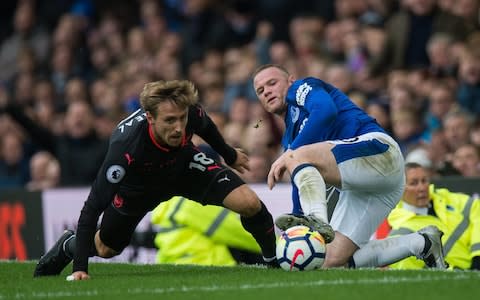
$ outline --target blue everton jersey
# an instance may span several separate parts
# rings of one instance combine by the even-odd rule
[[[343,93],[333,86],[319,79],[309,77],[304,79],[295,81],[289,89],[287,95],[288,110],[285,117],[286,129],[282,140],[282,144],[285,149],[295,149],[303,145],[330,140],[336,140],[349,139],[370,132],[385,132],[377,122],[356,105]]]

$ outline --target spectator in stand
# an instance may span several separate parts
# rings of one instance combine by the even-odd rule
[[[397,111],[405,110],[418,111],[418,103],[415,92],[409,85],[406,84],[404,85],[393,86],[388,89],[390,114],[392,114]]]
[[[326,60],[316,57],[318,58],[313,58],[305,68],[304,71],[305,76],[310,77],[316,77],[323,78],[328,69],[328,64]],[[297,74],[299,73],[301,72],[297,72]]]
[[[251,115],[250,114],[250,108],[251,102],[248,98],[240,96],[235,98],[234,98],[230,108],[225,111],[229,114],[228,115],[229,122],[237,122],[245,126],[249,123]]]
[[[445,253],[445,259],[451,269],[480,270],[480,201],[469,195],[458,193],[454,193],[444,188],[436,188],[430,181],[430,177],[426,169],[419,164],[409,163],[406,167],[406,184],[402,199],[388,217],[388,221],[392,229],[390,236],[404,235],[429,225],[434,225],[444,232],[442,239]],[[425,267],[424,261],[410,257],[389,266],[398,269],[419,269]]]
[[[477,117],[471,128],[469,133],[470,141],[472,144],[478,147],[480,147],[480,118]]]
[[[473,117],[470,113],[461,110],[448,113],[443,119],[442,125],[443,125],[445,137],[448,147],[450,155],[452,154],[461,146],[469,143],[469,135],[470,129],[473,124]]]
[[[353,75],[351,71],[344,65],[340,64],[333,64],[326,68],[325,75],[325,80],[333,85],[337,87],[345,93],[350,93],[353,89]]]
[[[26,153],[21,137],[16,133],[12,132],[8,132],[0,138],[0,188],[15,187],[17,188],[22,187],[29,181],[30,175],[28,163],[29,163],[29,158]]]
[[[424,139],[424,131],[423,133],[424,126],[421,119],[416,111],[405,109],[400,110],[392,111],[391,115],[392,129],[392,133],[394,138],[399,145],[403,155],[405,155],[412,149],[419,145]]]
[[[35,1],[17,1],[17,5],[15,11],[13,20],[14,32],[6,40],[1,43],[0,50],[0,74],[0,80],[4,81],[10,79],[16,72],[16,60],[18,55],[23,47],[28,46],[33,50],[36,59],[43,61],[47,58],[50,45],[49,34],[36,18],[35,11]]]
[[[70,186],[87,185],[92,183],[100,167],[108,147],[108,140],[101,140],[94,131],[94,117],[93,112],[89,103],[81,101],[77,101],[69,104],[66,113],[64,126],[66,131],[61,135],[57,135],[45,128],[38,126],[38,123],[24,114],[21,107],[11,104],[5,107],[7,113],[17,121],[28,133],[31,139],[40,147],[54,154],[59,161],[61,170],[60,184],[63,186]]]
[[[99,42],[98,45],[92,46],[90,54],[90,61],[92,65],[92,68],[89,72],[89,76],[92,81],[97,80],[104,76],[108,70],[108,69],[112,67],[113,63],[113,57],[109,50],[108,46],[107,46],[106,42]]]
[[[457,148],[453,155],[452,160],[452,164],[455,169],[464,177],[480,177],[480,155],[479,148],[472,144],[468,143],[461,146]]]
[[[274,63],[282,65],[287,65],[289,61],[295,59],[295,56],[292,49],[290,44],[285,41],[275,41],[270,45],[269,52],[269,57],[271,62]]]
[[[464,20],[440,9],[437,5],[437,0],[407,0],[402,1],[403,7],[390,18],[386,25],[386,33],[387,39],[382,52],[379,56],[374,58],[371,62],[370,74],[374,76],[382,74],[390,70],[402,68],[421,67],[429,66],[429,62],[426,50],[426,46],[429,39],[433,34],[441,32],[447,33],[459,40],[464,40],[468,33]]]
[[[97,79],[90,84],[90,89],[89,95],[91,95],[92,104],[95,112],[98,113],[103,113],[107,112],[120,115],[123,114],[127,114],[127,112],[123,109],[119,95],[121,91],[114,85],[109,83],[104,79]]]
[[[426,113],[426,124],[429,135],[431,135],[434,131],[442,129],[442,121],[448,113],[458,111],[459,108],[456,99],[455,90],[443,81],[435,83],[430,93],[428,100],[428,110]]]
[[[52,57],[50,61],[50,65],[49,78],[54,84],[56,93],[63,96],[67,82],[72,78],[78,75],[74,68],[74,59],[72,49],[68,46],[64,44],[60,44],[53,49]]]
[[[255,99],[255,95],[253,92],[253,86],[250,77],[256,67],[257,61],[254,51],[246,47],[240,48],[231,48],[226,51],[224,56],[225,76],[225,88],[224,109],[230,109],[232,101],[239,96],[243,96],[249,99]]]
[[[33,73],[22,73],[17,75],[13,84],[13,101],[18,104],[23,106],[31,113],[30,111],[33,105],[33,93],[34,89],[35,77]]]
[[[222,51],[232,47],[241,47],[250,43],[254,40],[257,30],[258,18],[256,14],[256,1],[246,0],[231,0],[229,1],[225,1],[225,7],[222,16],[216,19],[208,33],[207,42],[207,49],[218,49]]]
[[[470,30],[476,30],[480,29],[480,26],[478,16],[480,8],[480,2],[477,0],[459,0],[454,2],[454,5],[451,5],[450,11],[455,15],[460,17],[464,19],[467,25]]]
[[[182,39],[184,45],[181,52],[182,70],[185,74],[190,64],[200,59],[208,48],[209,38],[208,32],[212,32],[213,27],[223,17],[214,10],[214,1],[208,0],[200,0],[198,1],[185,1],[181,9],[182,23],[180,27],[180,32]]]
[[[39,122],[41,126],[52,129],[54,128],[54,123],[59,111],[62,109],[54,89],[52,82],[47,79],[40,79],[35,81],[35,85],[33,89],[33,108],[35,117]]]
[[[53,48],[55,48],[61,45],[64,45],[71,49],[75,53],[74,58],[80,58],[81,53],[82,41],[82,34],[81,27],[79,23],[77,18],[73,15],[68,13],[64,13],[60,18],[54,30],[52,38]],[[83,63],[83,60],[79,60],[78,63]]]
[[[46,151],[39,151],[33,155],[30,161],[30,167],[31,180],[26,184],[26,188],[31,191],[40,191],[46,189],[55,187],[58,185],[60,178],[60,166],[58,160],[52,155]]]
[[[426,45],[427,49],[427,54],[429,58],[430,64],[429,69],[429,73],[434,76],[439,78],[446,77],[455,77],[457,70],[457,63],[453,54],[453,49],[454,39],[450,35],[443,33],[436,33],[431,36]]]
[[[158,44],[161,44],[163,37],[168,33],[167,28],[167,22],[163,16],[163,11],[160,5],[160,1],[150,0],[140,1],[139,6],[139,12],[140,22],[145,30],[145,36],[147,41],[153,48],[157,48]]]
[[[225,92],[223,84],[219,83],[214,83],[203,87],[202,92],[202,104],[207,111],[217,111],[228,112],[228,110],[224,109],[225,101],[224,103],[225,96]]]
[[[125,38],[122,32],[124,26],[120,18],[116,16],[112,13],[106,13],[101,16],[96,27],[91,30],[88,35],[88,42],[90,45],[90,47],[94,47],[99,43],[105,43],[108,49],[111,56],[112,62],[120,62],[124,59],[126,55],[125,50],[126,47]]]
[[[313,59],[320,54],[325,57],[329,57],[330,53],[328,47],[322,53],[321,43],[317,42],[322,40],[325,24],[324,20],[318,15],[306,12],[308,13],[299,13],[298,15],[294,16],[289,24],[289,33],[292,47],[295,54],[295,58],[303,69],[308,66],[309,60]],[[337,35],[332,35],[333,39],[337,37]],[[340,25],[338,27],[340,30]]]
[[[329,61],[337,62],[341,62],[345,59],[344,55],[343,38],[344,38],[343,33],[342,23],[336,20],[329,23],[325,26],[325,32],[323,38],[320,40],[322,41],[321,46],[320,44],[322,53],[325,53]]]
[[[181,77],[181,63],[178,59],[178,50],[174,48],[179,47],[178,42],[178,35],[173,33],[163,36],[163,44],[158,49],[154,55],[154,63],[152,64],[153,70],[148,71],[165,80],[172,80],[177,79]]]
[[[88,85],[86,81],[79,77],[75,77],[70,79],[66,82],[64,94],[64,100],[67,105],[70,103],[78,101],[89,101],[88,86]]]
[[[35,74],[41,70],[41,68],[35,55],[34,49],[28,46],[25,46],[19,50],[16,61],[16,69],[15,74],[11,77],[9,81],[10,83],[15,82],[16,78],[21,74]]]
[[[429,75],[428,68],[416,68],[410,69],[407,73],[407,85],[411,90],[415,98],[415,106],[419,112],[422,112],[425,108],[427,106],[426,101],[432,90],[432,86],[434,82],[438,80],[434,77]],[[447,78],[444,78],[445,83],[452,84]]]
[[[445,136],[444,130],[440,130],[433,132],[430,138],[430,142],[427,144],[422,144],[426,149],[428,157],[432,164],[432,172],[436,175],[440,176],[444,176],[459,175],[458,171],[456,171],[452,164],[450,156],[451,156],[447,140]]]
[[[363,50],[367,54],[367,58],[375,57],[381,53],[385,42],[386,36],[384,25],[385,19],[376,13],[364,13],[359,19],[360,25],[360,32]]]
[[[480,101],[477,100],[480,98],[480,50],[467,47],[460,57],[459,73],[458,77],[459,83],[457,93],[458,100],[461,107],[470,112],[476,114],[480,114]]]
[[[119,122],[127,116],[127,115],[115,110],[96,110],[95,113],[95,131],[98,137],[102,140],[108,140],[110,136],[117,126]]]
[[[377,123],[384,129],[389,133],[391,133],[391,119],[389,113],[389,109],[388,105],[384,103],[380,100],[372,100],[367,104],[365,109],[367,113],[371,116],[376,119]]]

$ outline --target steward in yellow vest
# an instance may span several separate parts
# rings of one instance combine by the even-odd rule
[[[240,262],[249,263],[262,262],[260,248],[250,233],[243,228],[239,215],[225,208],[209,205],[204,206],[198,203],[182,197],[174,197],[168,201],[162,203],[152,211],[152,223],[160,226],[154,242],[158,250],[156,259],[157,263],[215,265],[232,266]]]
[[[415,163],[408,163],[406,167],[406,185],[402,199],[388,217],[388,222],[392,229],[389,236],[401,235],[414,232],[428,225],[434,225],[444,232],[442,239],[446,260],[452,269],[480,269],[480,201],[471,196],[460,193],[454,193],[444,188],[436,188],[430,183],[428,173],[423,167]],[[419,269],[425,266],[424,261],[411,257],[389,266],[398,269]]]

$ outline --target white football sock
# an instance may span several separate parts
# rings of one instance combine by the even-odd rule
[[[369,242],[364,246],[355,252],[353,256],[354,262],[356,267],[382,267],[399,261],[413,255],[419,257],[425,246],[425,239],[420,233],[412,233],[406,235],[378,240],[373,240]]]
[[[325,182],[321,174],[314,166],[307,164],[296,167],[293,173],[293,181],[297,187],[299,192],[299,198],[302,209],[305,215],[313,215],[317,218],[326,223],[328,223],[327,205],[326,198],[326,187]]]

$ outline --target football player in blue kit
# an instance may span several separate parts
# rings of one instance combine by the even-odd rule
[[[297,80],[281,65],[268,64],[259,67],[254,73],[253,80],[255,91],[261,103],[266,110],[283,118],[285,122],[285,130],[282,141],[285,152],[272,164],[268,176],[268,183],[270,190],[281,178],[286,170],[290,175],[292,184],[293,213],[281,215],[274,221],[281,230],[297,225],[305,225],[320,232],[328,244],[326,258],[323,267],[369,267],[384,266],[412,255],[425,260],[430,267],[446,268],[441,241],[442,232],[435,227],[426,227],[418,232],[403,236],[399,239],[370,241],[371,236],[401,198],[405,184],[404,161],[397,142],[386,133],[376,121],[357,106],[342,92],[333,86],[319,79],[310,77]],[[326,184],[336,187],[339,192],[339,198],[330,221],[327,215]]]
[[[68,277],[72,280],[81,280],[88,279],[88,259],[92,256],[110,258],[119,254],[129,243],[136,227],[143,217],[161,202],[166,201],[175,196],[183,196],[201,203],[223,206],[240,214],[242,225],[257,240],[267,265],[276,266],[275,253],[275,234],[272,216],[258,197],[240,178],[234,171],[200,151],[191,141],[193,134],[197,134],[210,144],[214,150],[222,156],[227,164],[241,173],[248,168],[248,157],[242,150],[233,148],[226,143],[214,123],[198,103],[198,93],[192,82],[185,80],[147,82],[140,96],[140,100],[142,108],[120,122],[110,139],[110,145],[107,154],[80,214],[76,233],[69,230],[64,233],[57,242],[39,261],[35,269],[34,276],[58,275],[73,260],[73,273]],[[98,230],[97,223],[102,212],[103,216]]]

